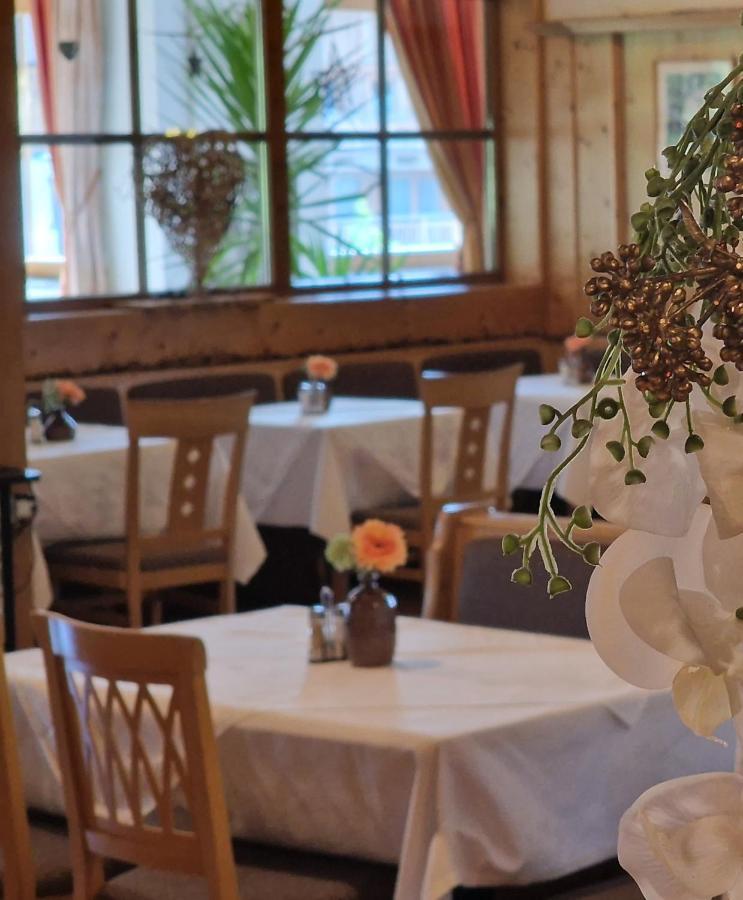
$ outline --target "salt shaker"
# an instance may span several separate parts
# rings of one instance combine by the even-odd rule
[[[36,406],[30,406],[27,411],[27,422],[29,430],[29,438],[31,443],[36,444],[42,443],[44,438],[44,430],[41,411]]]
[[[309,654],[309,663],[325,662],[325,610],[323,606],[318,603],[309,607],[309,635],[310,639]]]

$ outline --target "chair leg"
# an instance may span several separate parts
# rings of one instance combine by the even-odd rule
[[[231,575],[220,583],[219,602],[219,610],[220,614],[230,614],[236,612],[235,583]]]
[[[150,598],[150,624],[154,626],[162,624],[163,618],[163,602],[161,593],[158,593]]]

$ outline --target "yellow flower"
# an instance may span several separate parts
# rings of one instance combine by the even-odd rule
[[[403,531],[399,526],[374,519],[370,519],[355,528],[351,534],[357,568],[361,570],[389,573],[406,563],[407,557],[407,547]]]

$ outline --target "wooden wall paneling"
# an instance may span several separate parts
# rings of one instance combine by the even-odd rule
[[[547,323],[547,334],[562,336],[571,331],[577,314],[583,311],[585,306],[579,284],[577,257],[577,216],[578,194],[575,93],[575,41],[569,37],[551,37],[545,41],[545,105],[547,140],[547,171],[548,199],[546,228],[549,259],[550,308]]]
[[[616,195],[618,184],[616,173],[618,149],[617,145],[616,106],[613,95],[616,88],[614,69],[616,62],[614,43],[612,36],[577,38],[575,42],[576,62],[576,114],[578,169],[578,278],[583,282],[590,272],[590,259],[604,251],[615,248],[618,242],[617,219],[618,200]]]
[[[0,465],[25,467],[25,405],[23,333],[24,299],[25,290],[20,221],[20,182],[18,162],[20,150],[17,134],[16,87],[14,56],[14,0],[0,0],[0,158],[5,162],[0,167],[0,221],[3,225],[0,243],[0,277],[3,283],[0,298],[0,414],[2,421],[0,428]],[[17,540],[16,556],[16,582],[17,588],[16,635],[18,646],[27,646],[30,640],[28,612],[30,608],[30,574],[32,563],[30,536],[27,532]]]
[[[662,31],[684,28],[703,29],[728,27],[734,27],[739,23],[740,7],[739,0],[710,0],[702,4],[697,0],[614,0],[610,3],[599,3],[594,0],[545,0],[545,27],[570,31],[576,34],[599,34]]]
[[[540,153],[544,148],[540,147],[539,94],[538,37],[530,27],[538,16],[538,4],[533,0],[502,0],[500,7],[500,38],[502,125],[501,141],[503,189],[503,213],[501,221],[504,232],[504,276],[508,282],[517,284],[536,283],[544,280],[544,270],[540,250]]]

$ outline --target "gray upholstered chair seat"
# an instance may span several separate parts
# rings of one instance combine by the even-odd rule
[[[63,564],[69,566],[87,566],[122,571],[126,570],[126,545],[124,540],[112,540],[59,542],[46,549],[45,554],[49,564]],[[220,563],[225,560],[225,549],[220,545],[208,544],[198,548],[185,548],[182,553],[150,553],[142,557],[142,571],[149,571],[202,564]]]
[[[252,900],[344,900],[388,900],[392,897],[396,873],[394,867],[351,860],[239,843],[236,848],[237,873],[240,896]],[[99,900],[207,900],[208,896],[204,878],[136,868],[108,882]]]

